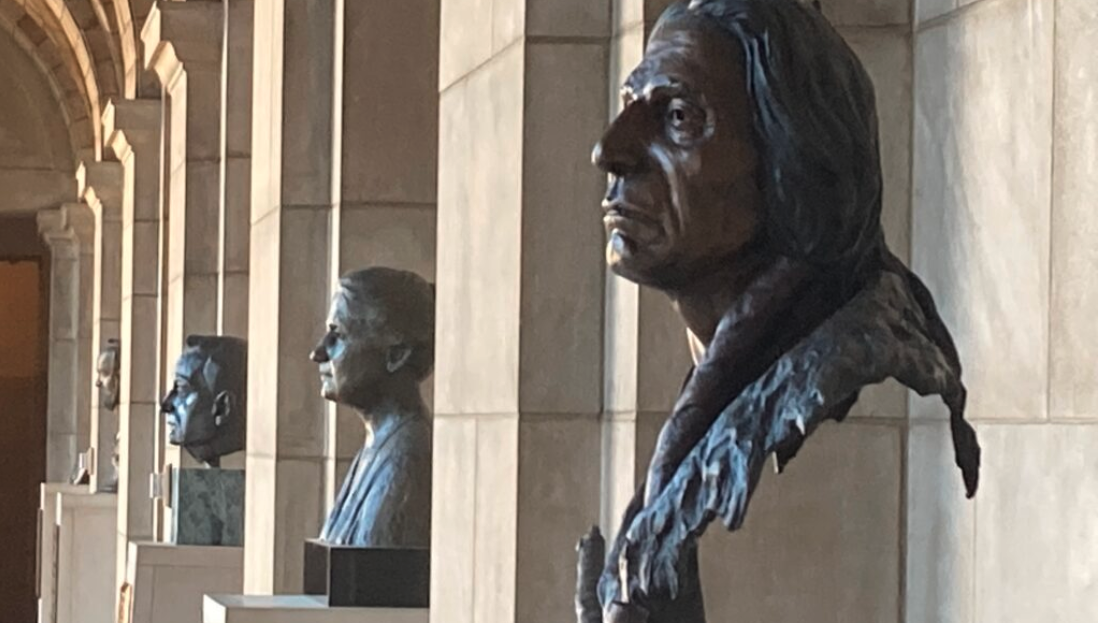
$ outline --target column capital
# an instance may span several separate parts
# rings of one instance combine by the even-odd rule
[[[94,162],[90,163],[80,162],[75,176],[77,181],[78,194],[91,209],[94,214],[99,214],[104,221],[114,221],[121,220],[122,182],[122,165],[116,162]]]
[[[223,9],[220,2],[174,2],[158,0],[150,12],[141,34],[144,52],[143,61],[146,69],[154,71],[164,88],[174,83],[185,64],[190,68],[204,66],[216,71],[220,68]]]
[[[135,144],[143,141],[156,139],[159,134],[161,103],[159,99],[116,99],[112,98],[108,102],[101,117],[105,147],[120,161],[124,160],[132,151]]]
[[[74,257],[79,253],[81,244],[89,244],[94,233],[94,219],[87,205],[82,203],[68,203],[55,208],[39,211],[36,216],[39,233],[54,254],[69,253]]]

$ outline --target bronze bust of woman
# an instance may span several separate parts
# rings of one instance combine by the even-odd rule
[[[885,245],[880,220],[882,194],[874,89],[860,62],[821,14],[796,0],[695,0],[671,5],[654,28],[642,61],[622,86],[623,108],[594,149],[593,162],[610,176],[602,208],[608,240],[607,261],[616,274],[667,293],[687,327],[696,364],[660,434],[644,484],[627,509],[602,573],[587,564],[599,559],[603,543],[597,532],[582,540],[577,612],[581,621],[694,623],[705,620],[696,553],[696,541],[717,517],[732,531],[740,527],[766,460],[772,455],[781,470],[823,420],[843,420],[863,387],[893,377],[922,395],[939,394],[949,408],[956,455],[968,497],[978,488],[979,450],[974,431],[963,419],[965,396],[956,349],[927,289]]]
[[[327,331],[310,356],[318,364],[322,385],[321,393],[326,399],[353,407],[363,419],[367,434],[364,447],[357,453],[324,526],[320,540],[333,544],[366,547],[428,547],[430,541],[432,422],[418,386],[431,372],[434,352],[434,293],[431,285],[412,272],[376,267],[344,274],[330,306]]]

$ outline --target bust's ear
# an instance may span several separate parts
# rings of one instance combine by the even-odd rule
[[[232,416],[233,400],[232,394],[226,391],[221,391],[215,398],[213,408],[213,413],[216,426],[221,426]]]
[[[401,344],[397,345],[390,346],[387,351],[387,371],[393,373],[400,369],[409,359],[414,351],[409,345]]]

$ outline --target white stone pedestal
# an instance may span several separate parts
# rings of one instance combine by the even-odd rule
[[[56,494],[57,562],[55,623],[113,623],[115,599],[114,575],[117,495],[104,493],[90,494],[86,486],[81,486],[78,491],[62,490]]]
[[[57,524],[58,492],[75,493],[88,490],[86,486],[63,483],[41,483],[40,488],[40,506],[38,516],[38,547],[36,564],[38,592],[38,623],[56,623],[58,549],[57,542],[59,530]]]
[[[203,595],[207,592],[242,591],[243,563],[243,548],[220,546],[188,546],[151,542],[130,542],[126,578],[130,586],[130,605],[132,612],[130,623],[201,623],[203,616]]]
[[[429,618],[428,609],[370,608],[331,608],[325,605],[320,596],[306,595],[286,595],[264,596],[207,594],[203,602],[203,623],[427,623]]]

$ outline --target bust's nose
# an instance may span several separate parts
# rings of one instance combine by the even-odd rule
[[[324,347],[324,341],[321,341],[310,353],[309,358],[316,363],[322,363],[328,361],[329,359]]]
[[[173,403],[176,393],[175,389],[171,389],[165,396],[162,400],[160,404],[161,411],[165,413],[169,413],[173,411]]]
[[[624,176],[638,170],[645,158],[644,133],[646,128],[643,122],[641,104],[629,104],[614,120],[594,147],[591,155],[592,163],[598,168],[609,175]]]
[[[606,155],[606,148],[603,138],[594,145],[591,156],[591,161],[597,168],[606,173],[610,173],[610,163]]]

